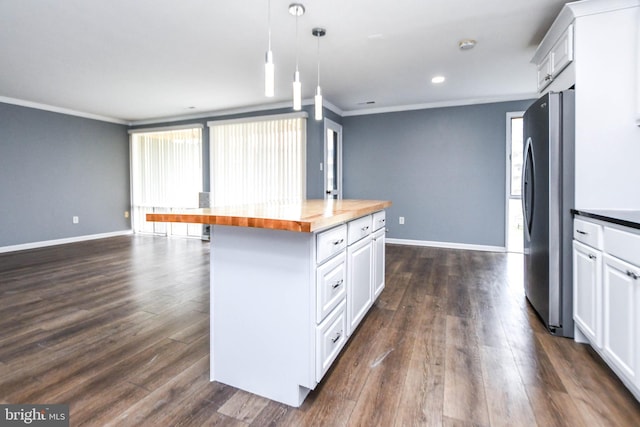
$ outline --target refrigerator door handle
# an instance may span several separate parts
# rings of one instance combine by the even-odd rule
[[[532,225],[534,204],[534,196],[535,192],[533,175],[534,171],[534,160],[532,146],[532,141],[531,137],[528,137],[525,143],[524,150],[524,157],[523,161],[524,169],[521,180],[521,200],[523,212],[523,218],[525,223],[526,237],[530,239]],[[527,186],[531,194],[530,203],[527,203],[528,196],[527,191]]]

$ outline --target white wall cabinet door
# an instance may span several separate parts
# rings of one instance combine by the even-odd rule
[[[602,334],[601,330],[602,320],[602,278],[601,274],[602,266],[602,254],[601,252],[574,240],[573,245],[573,296],[574,312],[573,316],[577,325],[593,344],[600,348],[602,347]]]
[[[605,253],[603,257],[603,287],[604,301],[603,324],[603,351],[617,369],[632,382],[638,384],[638,339],[640,326],[638,312],[640,308],[637,301],[638,287],[640,287],[640,268],[622,261]]]
[[[347,291],[347,312],[348,324],[347,322],[348,335],[350,336],[372,305],[373,301],[372,284],[372,247],[370,238],[366,237],[355,243],[347,248],[347,268],[348,272]]]

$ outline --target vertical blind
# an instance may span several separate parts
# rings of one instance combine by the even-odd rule
[[[147,232],[171,235],[191,235],[198,236],[202,233],[199,226],[189,226],[185,224],[171,224],[146,222],[146,213],[159,212],[170,212],[172,208],[198,208],[198,194],[203,188],[202,149],[202,128],[193,128],[146,132],[133,132],[131,136],[131,177],[132,199],[132,226],[134,232]]]
[[[297,203],[306,198],[306,116],[296,115],[266,117],[260,119],[232,121],[209,122],[210,130],[210,178],[211,202],[214,207],[260,203]]]

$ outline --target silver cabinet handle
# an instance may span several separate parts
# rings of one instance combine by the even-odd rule
[[[364,232],[368,230],[369,228],[369,226],[364,226],[366,227],[362,227],[361,230]]]
[[[332,343],[336,343],[341,337],[342,333],[342,331],[341,331],[337,333],[335,337],[331,339]]]
[[[341,239],[333,241],[334,246],[335,245],[338,245],[344,242],[344,238],[341,238]]]
[[[547,81],[551,80],[552,76],[551,74],[548,74],[546,75],[544,80]]]
[[[337,281],[332,285],[333,290],[334,289],[335,289],[339,287],[344,281],[344,279],[341,279]]]
[[[597,256],[592,254],[589,254],[588,257],[593,260],[597,258]]]
[[[579,234],[586,235],[590,234],[586,232],[581,230],[577,230],[575,231]]]
[[[639,277],[640,279],[640,275],[636,274],[636,273],[629,270],[626,271],[627,276],[631,277],[632,279],[637,280]]]

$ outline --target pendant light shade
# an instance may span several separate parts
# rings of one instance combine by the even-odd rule
[[[293,109],[297,111],[301,110],[302,98],[302,94],[300,76],[298,65],[298,17],[303,15],[305,11],[304,5],[297,3],[293,3],[289,5],[289,13],[296,17],[296,67],[294,75],[293,86]]]
[[[314,98],[315,110],[315,120],[322,120],[323,116],[323,101],[321,93],[321,89],[319,85],[318,85],[316,90],[316,94]]]
[[[293,89],[293,109],[297,111],[301,110],[302,97],[301,92],[301,86],[300,75],[297,69],[294,74]]]
[[[265,96],[269,97],[273,97],[275,92],[275,67],[274,67],[272,51],[268,50],[266,54],[265,69]]]
[[[265,97],[273,97],[275,90],[275,72],[273,60],[273,54],[271,48],[271,39],[270,0],[269,0],[268,5],[268,48],[267,52],[265,56]]]
[[[320,81],[320,38],[326,35],[326,30],[323,28],[313,28],[312,33],[317,39],[317,84],[316,93],[314,99],[315,109],[315,113],[314,115],[316,120],[322,120],[323,116],[323,101],[321,92]]]

